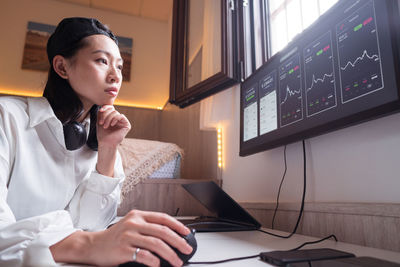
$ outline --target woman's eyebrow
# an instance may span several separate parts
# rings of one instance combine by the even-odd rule
[[[96,50],[91,53],[94,54],[99,53],[103,53],[105,54],[109,57],[112,57],[111,53],[105,50],[104,50],[98,49],[100,50]],[[123,59],[121,58],[117,58],[118,61],[122,61],[123,63]]]

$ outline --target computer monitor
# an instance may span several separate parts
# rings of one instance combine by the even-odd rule
[[[398,32],[400,28],[398,6],[397,0],[342,0],[337,3],[306,30],[301,33],[281,51],[272,57],[261,67],[241,84],[240,109],[240,155],[244,156],[314,136],[398,111],[400,107],[398,82],[399,76],[399,61]]]

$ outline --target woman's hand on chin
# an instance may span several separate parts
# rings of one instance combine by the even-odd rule
[[[97,114],[97,136],[99,147],[117,147],[122,141],[131,128],[131,124],[125,115],[121,114],[115,109],[113,105],[103,105],[99,110]]]

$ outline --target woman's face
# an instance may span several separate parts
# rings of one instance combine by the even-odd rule
[[[93,35],[85,38],[87,45],[76,53],[71,59],[67,60],[66,69],[70,85],[77,94],[82,102],[86,111],[94,104],[100,105],[113,105],[121,86],[122,80],[122,67],[123,63],[118,46],[112,39],[104,35]]]

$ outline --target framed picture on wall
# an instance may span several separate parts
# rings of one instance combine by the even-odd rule
[[[22,65],[22,69],[27,69],[41,71],[48,71],[49,65],[47,56],[46,49],[47,42],[50,36],[54,31],[56,27],[52,25],[45,24],[33,22],[29,21],[27,27],[23,56]]]
[[[130,81],[131,70],[132,52],[133,39],[124,37],[116,36],[118,40],[118,44],[123,62],[123,70],[122,68],[123,81]]]
[[[27,25],[27,29],[24,48],[23,54],[22,65],[22,69],[32,70],[39,71],[43,71],[47,72],[49,68],[49,64],[47,58],[46,47],[48,39],[57,26],[34,22],[29,21]],[[126,37],[116,36],[118,41],[122,59],[123,57],[124,65],[122,73],[123,77],[123,81],[130,81],[131,75],[132,51],[133,39]]]

